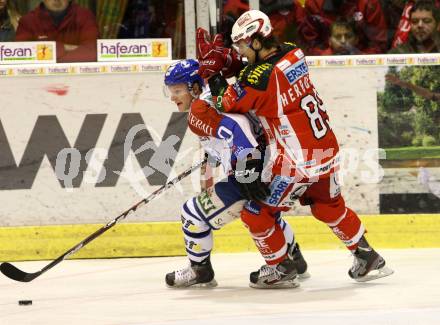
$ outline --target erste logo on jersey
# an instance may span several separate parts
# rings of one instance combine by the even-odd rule
[[[306,63],[304,59],[302,59],[283,71],[284,74],[288,80],[290,84],[293,84],[302,77],[308,74],[308,68]]]

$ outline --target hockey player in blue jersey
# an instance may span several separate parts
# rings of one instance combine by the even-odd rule
[[[251,151],[262,150],[257,139],[261,134],[260,127],[253,117],[236,114],[222,114],[210,111],[209,119],[203,119],[203,112],[198,111],[198,101],[211,102],[211,96],[208,87],[197,73],[199,66],[197,61],[189,59],[180,61],[168,69],[165,76],[165,88],[171,99],[182,113],[188,111],[188,125],[195,134],[199,128],[212,135],[199,138],[206,153],[213,159],[220,163],[228,176],[184,203],[181,212],[182,227],[187,255],[190,263],[187,267],[166,274],[166,282],[169,287],[182,287],[197,286],[212,287],[217,285],[210,260],[210,256],[213,245],[213,230],[217,230],[239,217],[243,208],[258,212],[262,207],[257,203],[270,195],[270,186],[243,185],[237,178],[240,172],[237,167],[237,161]],[[273,233],[282,233],[277,238],[268,233],[268,244],[277,248],[264,254],[259,246],[266,263],[264,266],[250,275],[250,286],[257,288],[275,288],[284,287],[291,288],[299,286],[296,278],[308,278],[307,265],[296,242],[291,228],[278,213],[275,217]],[[255,239],[257,246],[262,245]],[[246,200],[249,196],[253,199]]]

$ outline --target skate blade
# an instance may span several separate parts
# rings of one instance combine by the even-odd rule
[[[218,285],[217,281],[214,279],[209,282],[205,283],[198,283],[191,286],[190,288],[199,288],[203,289],[205,288],[207,289],[217,287]]]
[[[207,289],[217,287],[218,285],[217,281],[214,279],[209,282],[205,283],[197,283],[188,285],[172,286],[171,286],[167,284],[167,287],[173,289]]]
[[[356,278],[355,281],[360,282],[366,282],[374,280],[388,276],[393,274],[394,272],[395,271],[391,269],[385,266],[377,270],[374,270],[369,273],[365,276],[364,277]]]
[[[269,284],[259,283],[254,283],[250,282],[249,285],[251,288],[260,289],[291,289],[298,288],[301,284],[295,279],[291,280],[290,280],[277,283],[268,285]]]
[[[297,274],[297,279],[301,282],[306,280],[310,278],[311,276],[309,272],[307,271],[301,274]]]

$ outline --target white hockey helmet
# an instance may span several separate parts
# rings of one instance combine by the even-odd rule
[[[270,36],[273,30],[269,17],[264,13],[258,10],[249,10],[241,15],[237,20],[233,26],[231,36],[232,42],[235,43],[241,40],[249,40],[255,34],[259,34],[265,37]]]

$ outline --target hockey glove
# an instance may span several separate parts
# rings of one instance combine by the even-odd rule
[[[243,69],[244,65],[239,54],[233,50],[229,48],[225,48],[223,52],[226,57],[227,60],[225,66],[222,70],[222,75],[226,78],[230,78],[237,75],[242,69]]]
[[[212,97],[212,100],[216,109],[221,112],[230,111],[233,106],[234,106],[238,96],[237,95],[234,87],[228,87],[228,84],[225,78],[221,74],[217,74],[209,78],[208,81]]]
[[[268,185],[262,182],[261,178],[261,174],[263,167],[261,159],[250,159],[248,160],[239,160],[236,165],[234,173],[241,195],[247,200],[262,201],[268,197],[270,193]]]
[[[223,35],[219,34],[215,35],[212,41],[208,32],[202,28],[198,28],[196,37],[197,57],[200,66],[198,73],[204,79],[221,72],[226,78],[232,77],[236,73],[240,71],[243,66],[240,55],[228,48],[224,47]]]
[[[225,91],[228,86],[228,84],[225,78],[220,74],[215,74],[208,80],[209,88],[210,86],[211,95],[215,97],[223,95]]]

